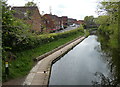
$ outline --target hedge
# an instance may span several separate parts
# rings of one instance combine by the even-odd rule
[[[75,32],[79,32],[83,33],[84,31],[82,27],[80,28],[79,28],[72,30],[60,33],[54,33],[48,34],[38,35],[30,36],[26,38],[20,43],[13,47],[12,46],[14,52],[15,51],[20,51],[26,49],[30,49],[36,47],[36,46],[51,42],[59,39],[60,38],[66,38],[67,36],[71,36],[72,35],[77,33]]]

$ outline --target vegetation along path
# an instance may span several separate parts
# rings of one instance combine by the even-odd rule
[[[62,37],[56,40],[49,42],[46,43],[38,46],[35,48],[26,50],[16,53],[17,59],[12,62],[10,62],[10,68],[9,66],[10,72],[9,76],[7,80],[10,81],[10,79],[20,78],[26,76],[29,72],[32,67],[37,63],[32,60],[39,56],[56,48],[61,45],[66,43],[80,36],[83,36],[84,34],[83,30],[82,28],[78,28],[78,29],[73,30],[65,32],[65,33],[61,33]],[[69,33],[69,35],[65,36],[65,34],[66,33]],[[74,32],[76,33],[71,33],[70,35],[70,32]],[[8,82],[4,83],[5,85],[9,83],[6,83]],[[20,83],[18,84],[17,82],[17,85],[22,84]],[[61,35],[59,34],[58,34],[59,36]],[[12,83],[11,85],[13,85]],[[9,84],[10,86],[10,83]]]

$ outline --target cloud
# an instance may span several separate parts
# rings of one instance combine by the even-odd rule
[[[62,9],[67,7],[61,4],[60,3],[57,7],[59,8],[63,8]]]
[[[52,13],[57,15],[60,16],[67,16],[73,18],[80,19],[84,19],[85,16],[92,15],[97,16],[97,14],[95,13],[97,5],[97,3],[95,3],[99,0],[39,0],[41,1],[37,0],[34,0],[37,4],[39,8],[41,13],[42,13],[43,10],[45,13],[50,13],[50,6],[51,8]],[[27,3],[27,1],[33,1],[31,0],[8,0],[8,2],[10,5],[17,6],[24,6],[25,3]]]

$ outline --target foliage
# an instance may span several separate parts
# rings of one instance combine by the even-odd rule
[[[2,58],[3,62],[2,66],[4,67],[4,64],[6,60],[11,61],[12,59],[16,59],[16,55],[14,54],[15,52],[24,48],[24,44],[25,44],[29,43],[27,42],[30,41],[32,36],[34,36],[34,33],[33,35],[30,31],[29,33],[30,28],[31,27],[27,25],[24,21],[16,19],[12,16],[13,12],[13,11],[10,10],[11,7],[6,4],[6,1],[2,1],[2,50],[3,48],[2,53]],[[2,69],[4,69],[3,67]],[[32,45],[32,42],[31,43]]]
[[[84,32],[83,29],[79,28],[79,29],[71,30],[71,31],[68,31],[64,33],[58,33],[56,34],[56,33],[51,33],[51,34],[43,34],[43,35],[38,35],[36,36],[35,35],[30,37],[29,37],[29,39],[27,43],[24,43],[24,44],[22,43],[19,44],[22,45],[22,48],[20,48],[24,50],[25,49],[33,48],[39,45],[41,45],[49,42],[51,42],[55,40],[57,40],[61,38],[66,38],[67,36],[70,36],[70,35],[76,34],[76,32]],[[17,45],[17,47],[21,47],[21,46]],[[23,45],[22,44],[23,44]],[[17,49],[17,48],[16,48]],[[19,49],[18,50],[19,50]]]
[[[109,21],[109,16],[107,15],[101,15],[103,16],[99,16],[96,21],[97,24],[102,25],[107,25]]]
[[[96,28],[97,26],[95,22],[96,19],[92,16],[86,16],[84,19],[85,23],[84,27],[87,28]]]
[[[27,6],[36,6],[36,2],[35,4],[32,0],[31,2],[28,2],[24,5]]]
[[[109,60],[109,65],[111,68],[111,72],[113,76],[113,78],[110,82],[110,85],[112,85],[116,87],[116,85],[120,85],[120,63],[117,61],[120,61],[120,49],[119,51],[120,47],[120,29],[119,25],[120,21],[120,2],[110,2],[110,0],[107,1],[109,2],[104,2],[104,1],[100,3],[99,8],[99,13],[100,11],[103,15],[104,13],[104,15],[99,16],[97,20],[97,23],[100,25],[98,30],[99,34],[99,40],[101,43],[102,50],[107,54],[108,54],[109,57],[110,55],[110,59],[106,59]],[[109,78],[108,79],[109,81]],[[112,83],[113,82],[115,83]]]
[[[2,16],[3,14],[2,19],[2,28],[3,32],[2,33],[3,37],[2,39],[3,43],[2,41],[3,48],[5,51],[12,50],[12,51],[16,51],[16,47],[17,49],[19,45],[20,48],[21,43],[24,44],[28,43],[28,41],[31,35],[32,36],[33,34],[29,32],[30,28],[31,27],[27,25],[24,21],[17,19],[16,19],[12,16],[13,12],[14,11],[10,10],[10,6],[7,5],[6,2],[2,2]]]
[[[118,3],[112,2],[101,2],[102,5],[101,8],[103,11],[106,11],[106,15],[100,16],[98,17],[97,22],[99,24],[100,24],[99,28],[99,32],[103,34],[109,38],[109,44],[111,44],[113,48],[114,47],[117,48],[118,46],[118,36],[119,38],[118,33],[118,29],[119,31],[118,26],[118,18],[119,20],[118,15]],[[116,46],[115,44],[116,42]]]
[[[85,31],[85,35],[86,37],[90,35],[90,34],[88,30],[83,30]]]

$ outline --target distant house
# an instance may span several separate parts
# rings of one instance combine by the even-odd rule
[[[51,16],[54,22],[54,26],[56,30],[59,30],[60,28],[60,21],[58,16],[57,15],[53,15]]]
[[[64,27],[62,17],[59,17],[60,27],[60,29],[64,29]]]
[[[32,32],[38,32],[38,33],[42,32],[41,25],[41,16],[39,11],[37,7],[35,6],[31,6],[33,7],[12,7],[12,11],[13,10],[16,12],[12,15],[15,17],[19,19],[23,19],[24,20],[29,24],[30,24],[32,28],[31,29]]]
[[[66,28],[67,28],[68,24],[68,17],[66,16],[62,16],[63,27]]]
[[[68,18],[68,25],[72,25],[77,23],[77,20],[72,18]]]
[[[68,18],[68,25],[73,25],[73,19],[72,18]]]
[[[42,16],[42,22],[45,27],[46,27],[46,31],[49,32],[50,32],[54,31],[59,30],[61,25],[60,24],[60,20],[58,16],[50,14],[46,14]]]
[[[54,29],[54,21],[53,21],[51,16],[53,15],[50,14],[46,14],[42,16],[42,22],[45,27],[47,32],[50,32],[50,30]]]

